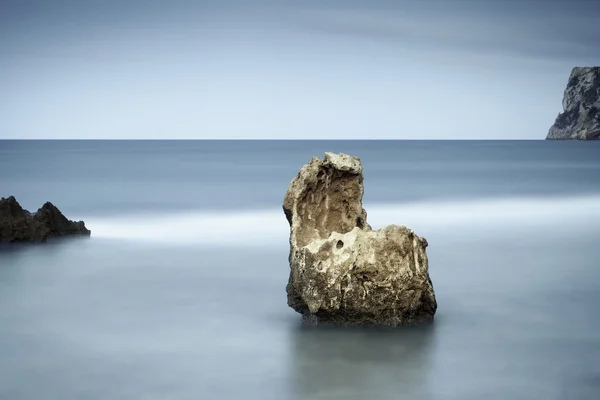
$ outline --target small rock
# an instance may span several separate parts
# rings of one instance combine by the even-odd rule
[[[70,221],[61,213],[59,209],[49,202],[45,203],[36,213],[31,213],[20,206],[14,196],[0,199],[0,244],[4,243],[21,242],[45,242],[48,238],[68,236],[90,236],[91,231],[86,228],[83,221]]]

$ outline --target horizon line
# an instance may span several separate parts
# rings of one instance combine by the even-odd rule
[[[452,139],[446,138],[442,139],[424,138],[420,139],[412,138],[334,138],[323,139],[313,138],[308,139],[296,138],[0,138],[0,141],[546,141],[546,138],[532,139],[534,138],[512,138],[508,139],[502,138],[458,138]],[[551,141],[561,141],[560,139],[548,140]]]

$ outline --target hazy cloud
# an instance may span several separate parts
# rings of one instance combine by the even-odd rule
[[[564,57],[590,57],[600,53],[600,18],[598,14],[551,14],[543,16],[531,12],[522,14],[516,12],[510,15],[487,13],[442,14],[438,11],[426,14],[408,10],[319,9],[310,11],[303,11],[297,14],[299,26],[305,26],[323,32],[342,35],[351,35],[376,40],[385,40],[413,48],[434,49],[441,47],[463,52],[501,53],[523,56],[532,58],[543,57],[553,59]]]

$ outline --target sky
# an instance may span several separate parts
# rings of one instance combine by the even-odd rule
[[[543,139],[562,108],[562,96],[572,67],[600,64],[600,3],[587,0],[344,0],[165,1],[149,0],[1,0],[0,11],[0,138],[102,139]]]

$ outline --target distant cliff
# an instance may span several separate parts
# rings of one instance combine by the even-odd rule
[[[576,139],[581,140],[600,139],[600,67],[575,67],[572,71],[566,88],[564,92],[563,103],[563,112],[559,114],[549,131],[546,139]]]

